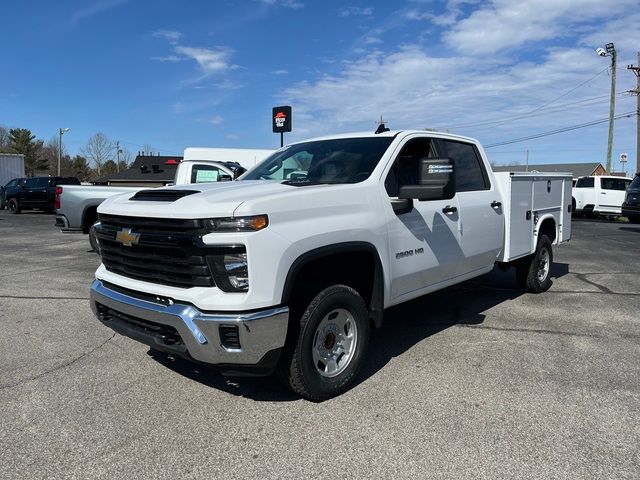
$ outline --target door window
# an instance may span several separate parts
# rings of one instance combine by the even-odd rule
[[[457,192],[461,192],[481,190],[489,190],[490,184],[486,171],[475,146],[471,144],[450,140],[440,140],[443,146],[441,155],[452,159],[454,167],[454,172]]]
[[[36,188],[45,188],[49,186],[49,180],[51,180],[47,177],[41,177],[37,179]]]
[[[577,180],[577,182],[575,186],[577,188],[594,188],[594,178],[592,177],[582,177]]]
[[[34,188],[37,186],[38,178],[28,178],[25,183],[25,186],[28,188]]]
[[[606,190],[625,191],[630,181],[625,179],[619,178],[621,179],[613,178],[601,178],[601,185],[602,189]]]
[[[398,197],[399,186],[404,185],[415,185],[419,184],[420,172],[420,160],[425,157],[437,157],[434,142],[429,138],[422,137],[409,140],[402,148],[395,160],[385,181],[385,187],[387,192],[390,197]]]
[[[191,183],[207,183],[232,180],[231,176],[226,172],[215,166],[212,165],[196,164],[192,166],[191,175]]]
[[[13,179],[5,185],[5,188],[15,187],[17,185],[18,181],[17,179]]]

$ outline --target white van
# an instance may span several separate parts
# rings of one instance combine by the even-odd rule
[[[587,176],[585,177],[579,177],[573,189],[572,210],[578,214],[595,215],[620,215],[622,204],[625,198],[625,191],[632,179],[627,177],[607,176]]]

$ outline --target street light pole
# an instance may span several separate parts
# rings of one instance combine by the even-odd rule
[[[61,161],[62,141],[62,135],[67,132],[70,128],[59,128],[59,140],[58,157],[57,172],[57,176],[61,176]]]
[[[632,91],[636,96],[637,103],[636,122],[636,165],[635,170],[630,173],[633,174],[640,171],[640,50],[638,53],[638,65],[628,65],[628,69],[633,71],[637,78],[637,83],[636,90]]]
[[[610,101],[609,126],[607,149],[607,157],[606,172],[611,174],[612,160],[612,152],[614,128],[615,104],[616,76],[616,64],[617,54],[613,43],[607,43],[604,48],[599,48],[595,51],[601,56],[611,56],[611,78]]]

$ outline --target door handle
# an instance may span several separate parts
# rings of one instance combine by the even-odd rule
[[[443,208],[442,207],[442,212],[449,215],[454,213],[457,212],[457,208],[454,206],[449,206],[449,205]]]
[[[498,201],[494,201],[491,203],[491,207],[494,208],[496,208],[501,207],[502,203]]]
[[[606,194],[606,192],[601,192],[601,194]]]

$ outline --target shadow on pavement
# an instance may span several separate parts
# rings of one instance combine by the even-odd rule
[[[640,233],[640,227],[620,227],[620,230],[623,231],[627,231],[636,233]]]
[[[394,358],[401,355],[420,342],[455,325],[478,325],[483,323],[485,318],[484,312],[505,301],[514,299],[524,294],[517,286],[513,268],[505,273],[496,267],[489,273],[471,280],[418,298],[385,310],[385,320],[382,329],[372,331],[366,363],[355,386],[359,384],[375,374]],[[210,387],[258,401],[292,401],[300,398],[279,383],[275,377],[225,377],[212,368],[169,356],[151,349],[147,354],[171,370]],[[552,269],[552,278],[559,278],[569,273],[569,264],[554,263]]]

